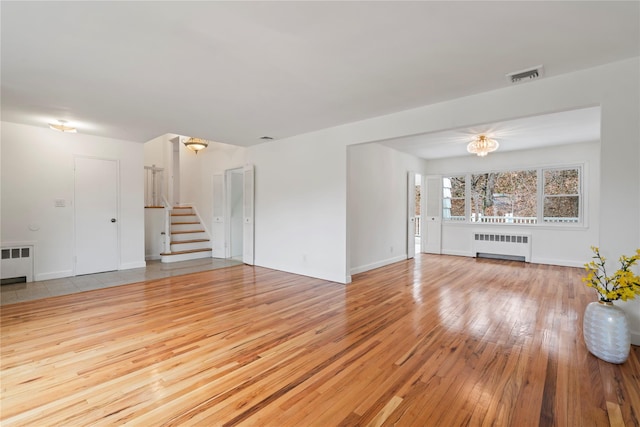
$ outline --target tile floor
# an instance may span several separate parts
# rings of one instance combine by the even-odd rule
[[[242,264],[240,260],[207,258],[171,263],[163,263],[159,261],[147,261],[147,266],[143,268],[124,270],[56,279],[36,282],[10,284],[0,286],[0,305],[4,305],[55,296],[120,285],[210,270]]]

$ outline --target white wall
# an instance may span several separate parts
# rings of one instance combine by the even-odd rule
[[[407,171],[413,171],[421,174],[425,167],[425,161],[382,145],[373,143],[348,147],[348,201],[351,274],[355,274],[405,259],[407,254]]]
[[[255,264],[284,271],[345,283],[350,281],[347,263],[346,196],[347,171],[346,156],[346,140],[338,139],[329,130],[249,147],[247,154],[248,162],[255,164]]]
[[[156,165],[156,167],[167,169],[167,163],[165,145],[172,134],[165,134],[143,144],[144,156],[144,165],[149,166]]]
[[[152,208],[145,208],[145,260],[157,260],[161,259],[161,253],[164,252],[164,247],[166,236],[163,235],[165,224],[165,213],[164,209]]]
[[[638,57],[627,60],[457,99],[254,146],[248,149],[248,157],[256,166],[256,263],[263,266],[348,283],[350,266],[347,233],[347,201],[346,146],[387,139],[598,105],[602,107],[601,138],[600,234],[599,243],[605,254],[615,260],[620,253],[630,253],[640,245],[640,194],[637,188],[640,182],[640,170],[637,166],[640,148],[640,89],[639,85],[640,63]],[[626,310],[630,317],[635,340],[640,343],[640,300],[635,300]]]
[[[596,245],[599,240],[600,194],[600,142],[586,143],[514,152],[500,152],[492,153],[484,158],[469,156],[427,161],[427,173],[435,175],[456,175],[460,174],[522,169],[563,165],[583,165],[584,210],[586,221],[584,226],[550,225],[521,226],[515,225],[465,224],[443,221],[442,234],[442,254],[473,256],[471,233],[475,231],[504,231],[529,233],[532,237],[532,253],[531,262],[538,263],[580,267],[591,257],[590,245]]]
[[[74,167],[74,156],[82,156],[115,159],[119,161],[119,234],[120,244],[119,269],[125,269],[145,266],[144,242],[143,177],[143,145],[138,143],[79,134],[60,133],[44,127],[35,127],[2,122],[1,221],[1,243],[20,242],[35,242],[35,281],[70,276],[74,274]],[[66,207],[54,207],[54,199],[64,199]]]
[[[185,163],[181,162],[181,166],[190,169],[182,169],[182,176],[191,188],[184,188],[182,202],[193,204],[202,218],[203,224],[211,236],[213,245],[220,245],[224,240],[225,236],[219,236],[212,234],[213,210],[213,175],[228,170],[242,167],[245,162],[246,148],[221,143],[211,142],[208,147],[196,155],[182,145],[181,159],[186,159]],[[189,173],[191,178],[186,178]]]

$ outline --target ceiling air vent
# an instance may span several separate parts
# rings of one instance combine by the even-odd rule
[[[536,67],[507,74],[506,77],[509,82],[513,84],[532,80],[544,76],[544,69],[542,65]]]

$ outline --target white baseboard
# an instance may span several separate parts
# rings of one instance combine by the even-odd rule
[[[125,263],[121,264],[119,270],[124,270],[138,268],[142,268],[146,267],[146,262],[144,261],[140,261],[142,262],[135,262]]]
[[[57,279],[62,278],[71,277],[74,275],[72,270],[65,270],[63,271],[51,272],[45,273],[41,273],[35,274],[34,280],[36,281],[40,281]]]
[[[351,268],[350,273],[352,275],[360,273],[385,266],[391,264],[408,259],[407,258],[407,254],[402,255],[391,258],[379,261],[365,265]]]

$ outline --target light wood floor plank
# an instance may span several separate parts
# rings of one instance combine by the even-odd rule
[[[640,426],[640,348],[633,347],[629,360],[623,365],[611,365],[588,354],[582,338],[582,318],[585,306],[596,297],[581,283],[582,269],[446,256],[420,255],[414,259],[356,275],[349,286],[257,267],[241,266],[2,306],[1,315],[0,423],[4,426],[111,426],[115,425],[254,426],[475,426],[492,425],[517,426],[553,425]]]

